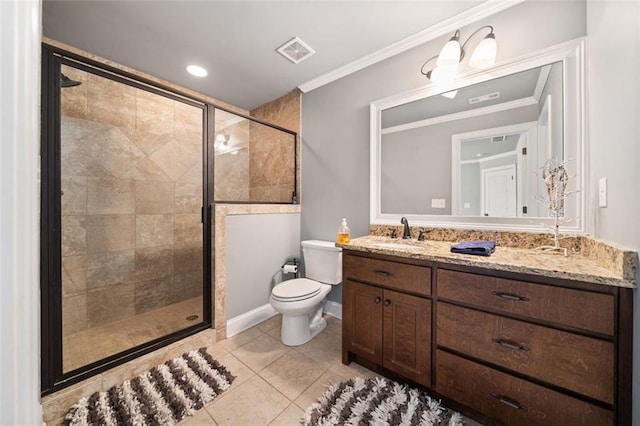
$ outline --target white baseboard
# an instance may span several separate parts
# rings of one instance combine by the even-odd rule
[[[342,304],[330,300],[326,300],[324,308],[324,312],[332,316],[341,320],[342,320]]]
[[[236,335],[278,314],[269,303],[245,313],[235,317],[227,321],[226,332],[227,338]]]

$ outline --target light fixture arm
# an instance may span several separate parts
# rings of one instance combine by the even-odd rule
[[[424,62],[420,70],[421,74],[425,76],[430,79],[430,74],[431,76],[432,69],[426,72],[424,72],[424,69],[427,64],[431,61],[438,58],[438,55],[437,55],[430,58]]]

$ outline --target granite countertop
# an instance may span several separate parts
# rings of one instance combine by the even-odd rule
[[[451,242],[426,240],[426,241],[395,239],[379,236],[369,235],[353,239],[347,244],[335,244],[344,249],[389,255],[468,266],[479,267],[495,270],[532,274],[548,277],[582,281],[592,283],[632,288],[636,286],[634,281],[627,279],[621,274],[600,265],[594,260],[579,254],[571,254],[566,257],[561,254],[539,252],[528,249],[505,247],[497,246],[495,252],[489,257],[450,253]],[[417,249],[378,246],[379,243],[410,244]]]

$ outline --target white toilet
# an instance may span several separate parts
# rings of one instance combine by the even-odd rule
[[[326,321],[321,317],[325,300],[333,285],[340,284],[342,279],[341,250],[332,242],[313,240],[301,242],[307,278],[299,278],[282,282],[273,288],[270,297],[270,303],[275,310],[282,314],[281,341],[288,346],[298,346],[306,343],[326,328]]]

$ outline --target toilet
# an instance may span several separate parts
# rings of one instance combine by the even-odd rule
[[[288,346],[299,346],[309,341],[326,328],[327,323],[322,317],[324,302],[333,285],[340,284],[342,279],[341,250],[332,242],[313,240],[301,242],[305,268],[306,278],[298,278],[282,282],[274,287],[271,292],[270,301],[271,306],[282,315],[281,342]]]

